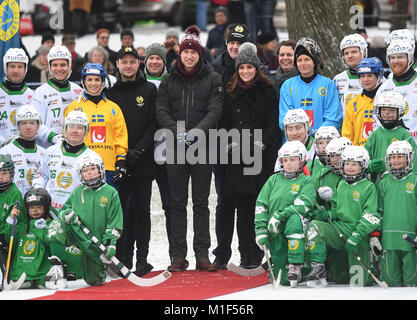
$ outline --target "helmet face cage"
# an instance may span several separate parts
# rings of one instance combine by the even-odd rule
[[[77,173],[82,184],[90,188],[95,189],[99,187],[106,182],[105,177],[105,171],[103,162],[101,159],[94,157],[86,157],[81,159],[77,166]],[[84,171],[91,168],[92,169],[97,169],[98,173],[97,177],[88,180],[84,178]]]
[[[305,146],[299,141],[288,141],[282,146],[278,152],[278,161],[280,165],[280,170],[285,178],[289,179],[293,179],[297,177],[302,173],[303,167],[307,161],[306,159],[307,153]],[[282,159],[290,157],[298,157],[300,162],[300,166],[298,170],[294,172],[286,172],[283,163]]]
[[[6,72],[7,68],[7,64],[11,62],[16,62],[25,64],[25,76],[27,72],[28,68],[29,59],[26,54],[24,50],[20,48],[10,48],[6,53],[3,58],[3,69],[5,73],[7,80],[7,74]]]
[[[343,177],[348,183],[352,183],[357,181],[361,179],[365,176],[369,161],[369,155],[367,151],[364,147],[358,146],[348,146],[343,152],[341,156],[340,165],[341,172]],[[348,174],[345,170],[344,165],[345,167],[346,162],[355,162],[359,164],[361,168],[360,172],[354,175]]]
[[[340,44],[340,48],[342,59],[342,61],[345,67],[348,67],[345,61],[344,56],[344,49],[352,47],[358,47],[361,53],[362,58],[366,58],[367,56],[367,49],[368,45],[366,41],[361,35],[357,34],[351,34],[346,36],[342,39],[342,40]]]
[[[87,116],[84,112],[80,111],[71,111],[67,116],[64,121],[64,125],[63,132],[64,136],[66,135],[67,127],[67,126],[71,124],[80,125],[85,127],[85,133],[84,137],[86,137],[88,133],[89,129],[89,120]]]
[[[310,132],[310,120],[308,116],[304,110],[302,109],[292,109],[288,111],[287,112],[283,120],[284,133],[287,139],[288,139],[287,132],[287,126],[291,124],[297,124],[295,123],[303,124],[305,128],[306,132],[307,137],[308,136]]]
[[[388,148],[385,157],[385,161],[386,167],[388,172],[398,179],[406,175],[411,171],[413,167],[414,155],[414,150],[410,144],[406,141],[400,141],[396,140]],[[394,168],[391,162],[393,156],[405,156],[406,161],[405,166],[398,168]]]
[[[25,207],[27,211],[29,216],[29,206],[39,205],[43,205],[44,209],[43,218],[48,218],[51,206],[51,197],[47,190],[46,190],[42,188],[30,188],[26,193],[24,199]]]
[[[396,92],[389,92],[382,93],[382,94],[377,102],[374,107],[374,112],[381,123],[385,128],[391,129],[399,124],[400,121],[405,113],[406,109],[406,103],[403,97],[400,93]],[[395,120],[386,120],[382,118],[381,113],[381,108],[392,108],[397,110],[397,116]]]
[[[382,81],[384,73],[384,69],[381,60],[377,58],[374,57],[370,58],[363,58],[357,68],[357,73],[359,77],[359,81],[362,87],[363,87],[362,80],[361,82],[360,75],[363,74],[375,74],[377,78],[378,79],[375,87],[377,87]]]
[[[319,158],[322,163],[326,163],[327,159],[325,150],[321,152],[319,148],[319,143],[322,141],[327,141],[327,145],[332,139],[341,137],[340,136],[340,135],[336,128],[332,126],[322,126],[316,131],[314,139],[314,144],[315,152]]]
[[[10,155],[6,154],[8,155],[0,155],[0,172],[5,172],[3,171],[9,172],[10,176],[10,177],[9,181],[1,183],[0,186],[0,192],[2,192],[6,190],[13,184],[14,180],[14,176],[15,170],[14,163]]]
[[[352,146],[352,143],[348,138],[344,137],[338,137],[340,138],[336,138],[332,139],[326,147],[326,160],[325,162],[327,166],[331,169],[331,171],[338,175],[342,175],[340,164],[340,159],[341,155],[347,146]],[[338,166],[336,167],[334,164],[334,160],[333,162],[331,161],[332,157],[339,157],[338,161],[337,162]]]

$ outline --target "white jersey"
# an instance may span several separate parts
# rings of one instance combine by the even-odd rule
[[[35,147],[32,149],[26,149],[18,143],[16,139],[10,143],[0,149],[0,154],[10,154],[14,163],[15,169],[14,182],[23,195],[31,188],[33,179],[36,173],[40,169],[40,165],[41,159],[45,153],[45,149],[35,144]]]
[[[347,103],[357,95],[362,93],[363,88],[360,83],[358,75],[353,75],[348,69],[336,75],[333,80],[334,81],[338,91],[343,114],[343,119],[345,116],[345,111]]]
[[[17,91],[10,91],[1,81],[0,86],[0,144],[9,136],[19,134],[15,122],[15,114],[18,108],[22,105],[31,103],[31,101],[33,94],[33,90],[28,87],[25,84],[22,89]]]
[[[406,110],[403,119],[405,126],[408,128],[411,135],[417,143],[417,71],[411,79],[406,82],[399,83],[393,78],[389,79],[382,84],[378,90],[375,97],[375,106],[378,102],[378,99],[382,92],[389,91],[395,91],[400,93],[403,95],[406,102]],[[374,117],[374,131],[381,125],[375,114]]]
[[[83,90],[81,87],[71,82],[69,84],[66,88],[61,88],[57,86],[50,80],[49,81],[37,88],[33,94],[32,103],[38,110],[40,113],[42,121],[46,128],[57,134],[61,134],[63,130],[64,116],[64,112],[70,103],[78,99]],[[42,135],[43,131],[38,134]]]
[[[81,156],[91,155],[94,156],[98,156],[98,154],[85,146],[75,154],[66,151],[63,143],[57,143],[47,149],[41,160],[40,169],[36,174],[33,181],[33,186],[38,186],[47,190],[51,196],[52,202],[52,206],[59,210],[61,208],[75,188],[81,185],[77,172],[77,163]]]

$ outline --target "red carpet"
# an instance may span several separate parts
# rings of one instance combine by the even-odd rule
[[[261,275],[256,277],[243,277],[229,271],[207,272],[202,272],[191,270],[189,271],[172,273],[171,278],[158,286],[150,287],[139,287],[134,285],[125,279],[116,280],[109,282],[102,286],[85,288],[71,291],[57,291],[55,294],[35,299],[33,300],[199,300],[211,298],[222,295],[236,292],[268,284],[267,273]],[[148,276],[153,276],[161,272],[150,272]]]

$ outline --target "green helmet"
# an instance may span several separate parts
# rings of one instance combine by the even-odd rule
[[[10,181],[6,182],[0,183],[0,192],[2,192],[9,188],[11,184],[12,185],[14,177],[14,163],[12,159],[10,154],[0,154],[0,171],[9,171],[10,173]]]

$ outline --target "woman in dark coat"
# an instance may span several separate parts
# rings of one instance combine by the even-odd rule
[[[260,61],[256,53],[256,48],[253,44],[247,43],[241,46],[236,63],[236,72],[228,84],[225,96],[224,111],[222,127],[227,130],[236,129],[240,132],[240,141],[230,142],[227,148],[229,159],[225,172],[224,191],[224,207],[220,218],[216,223],[234,224],[234,213],[237,208],[237,229],[239,241],[239,249],[241,257],[241,267],[250,268],[255,268],[259,266],[262,260],[263,254],[255,243],[254,222],[255,204],[258,193],[267,179],[273,172],[273,167],[276,156],[271,147],[274,138],[279,135],[278,116],[278,103],[272,82],[265,73],[260,70]],[[233,235],[233,227],[231,233],[222,235],[218,242],[216,250],[216,263],[218,267],[225,267],[231,255],[231,243]],[[255,162],[261,159],[262,165],[259,173],[255,175],[245,174],[244,170],[257,165],[244,163],[244,154],[249,150]],[[232,164],[231,160],[235,153],[240,153],[240,163]],[[262,136],[259,140],[254,130],[262,130]],[[244,134],[249,136],[250,143],[245,143]]]

